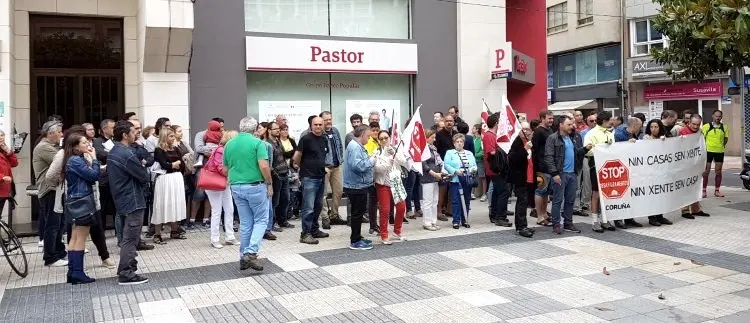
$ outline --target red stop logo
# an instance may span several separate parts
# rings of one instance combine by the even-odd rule
[[[626,193],[630,185],[629,172],[627,167],[619,160],[607,160],[597,174],[599,182],[599,192],[605,197],[609,199],[618,199],[623,197]]]

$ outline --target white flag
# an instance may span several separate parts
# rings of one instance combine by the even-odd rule
[[[408,167],[422,174],[422,169],[421,162],[431,158],[431,152],[427,145],[424,129],[420,114],[421,104],[416,110],[410,121],[405,128],[401,137],[401,143],[399,153],[403,152],[406,156],[409,163]]]
[[[508,153],[512,144],[521,131],[522,129],[521,124],[518,120],[514,110],[512,108],[506,96],[502,96],[502,106],[499,112],[500,113],[497,132],[497,142],[499,147]]]

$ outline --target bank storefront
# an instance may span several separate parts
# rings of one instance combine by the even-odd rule
[[[342,133],[350,130],[349,116],[358,112],[366,120],[370,111],[378,111],[383,128],[390,128],[394,120],[399,120],[401,128],[412,107],[412,78],[417,72],[417,45],[412,43],[351,41],[347,40],[280,38],[264,36],[247,36],[246,41],[247,65],[247,115],[257,115],[261,121],[269,121],[278,114],[286,115],[290,125],[290,134],[298,138],[300,132],[307,128],[307,117],[324,111],[332,111],[334,124]]]

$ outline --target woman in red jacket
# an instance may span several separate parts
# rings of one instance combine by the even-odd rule
[[[0,216],[4,208],[5,203],[11,195],[11,187],[13,179],[12,168],[18,166],[18,160],[13,150],[6,144],[5,137],[5,133],[0,130]]]

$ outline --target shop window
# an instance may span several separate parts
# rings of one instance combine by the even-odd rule
[[[576,60],[576,85],[588,84],[592,84],[597,82],[597,50],[589,50],[581,52],[575,54]]]
[[[292,34],[339,36],[352,37],[399,39],[410,39],[410,0],[244,0],[245,8],[245,30],[249,32],[281,33]]]
[[[547,8],[547,34],[551,34],[557,32],[567,30],[567,2],[564,2]]]
[[[554,60],[551,56],[548,59],[547,74],[548,72],[547,79],[547,88],[550,89],[554,88]]]
[[[610,46],[608,47],[604,47],[597,50],[597,82],[603,82],[619,80],[621,73],[621,53],[620,46]]]
[[[619,80],[621,76],[620,56],[620,47],[616,45],[587,50],[558,56],[554,71],[557,76],[557,86],[560,87],[582,85],[607,82]]]
[[[667,45],[667,39],[663,34],[654,28],[653,21],[649,19],[644,20],[639,20],[631,22],[631,50],[632,56],[639,56],[650,55],[652,49],[656,48],[659,49]]]
[[[593,0],[577,0],[577,6],[578,10],[577,15],[577,21],[578,25],[582,25],[594,22],[593,21]]]
[[[411,111],[411,75],[379,74],[313,73],[279,72],[254,72],[247,72],[247,115],[258,116],[259,121],[269,121],[276,112],[275,107],[293,111],[294,116],[287,115],[291,130],[297,129],[297,134],[307,127],[307,117],[327,110],[332,112],[334,125],[344,136],[348,131],[350,113],[355,105],[372,107],[366,111],[387,108],[389,116],[392,108],[397,106],[402,126]],[[360,112],[366,121],[366,112]],[[383,106],[379,105],[377,101],[383,101]],[[296,105],[294,109],[289,108]]]

